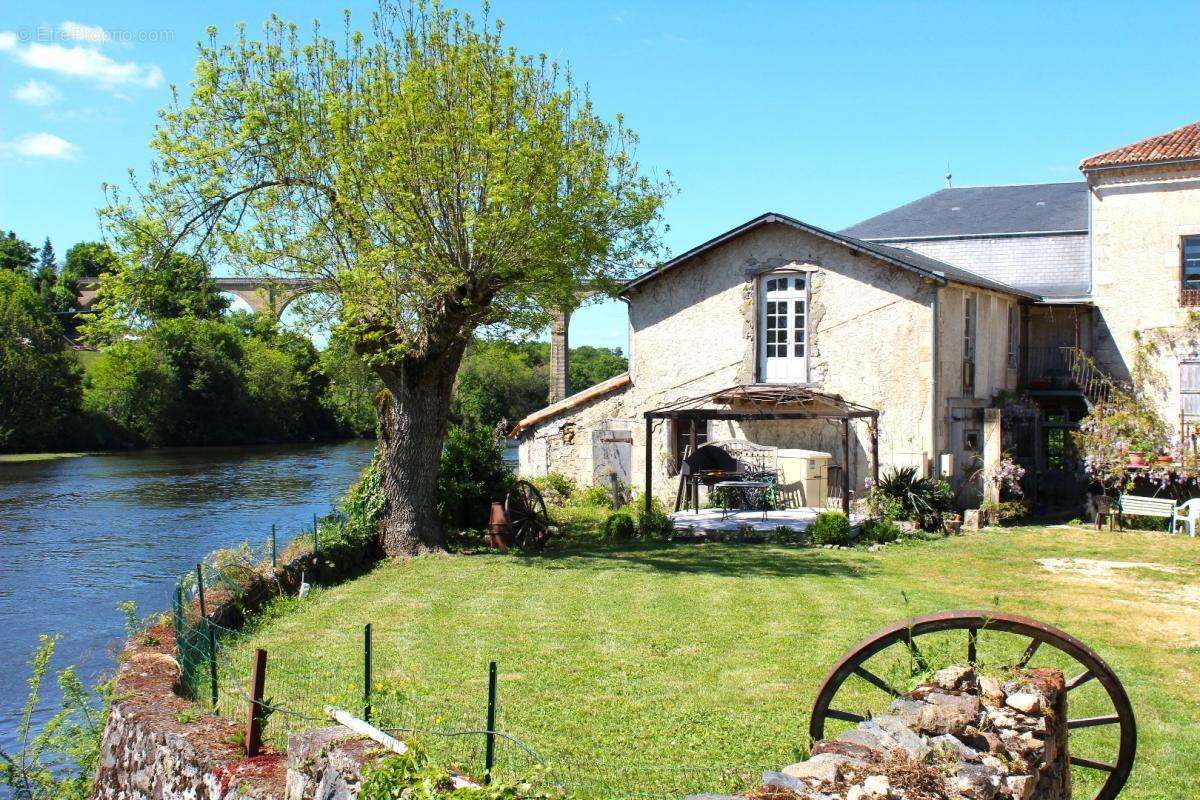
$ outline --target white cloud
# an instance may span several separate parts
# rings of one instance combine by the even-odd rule
[[[107,89],[128,86],[155,88],[163,83],[163,73],[157,65],[143,65],[132,61],[120,62],[102,53],[92,44],[69,46],[54,44],[33,43],[26,45],[19,44],[14,33],[0,30],[0,50],[8,51],[13,58],[23,65],[36,69],[46,70],[63,76],[90,80]],[[103,31],[85,26],[76,26],[85,29]],[[64,23],[64,34],[66,25],[76,23]]]
[[[9,141],[0,141],[0,156],[15,156],[29,158],[40,158],[60,160],[73,160],[78,153],[78,148],[73,144],[54,134],[42,132],[25,135]]]
[[[46,106],[61,98],[61,93],[52,85],[32,79],[13,90],[12,97],[22,103],[35,106]]]
[[[98,44],[104,44],[112,39],[104,28],[99,26],[92,26],[68,20],[61,23],[59,27],[61,33],[68,40]]]

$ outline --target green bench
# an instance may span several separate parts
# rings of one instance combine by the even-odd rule
[[[1175,515],[1176,501],[1170,498],[1160,498],[1121,494],[1117,500],[1117,524],[1124,529],[1124,516],[1138,516],[1155,517],[1169,519]],[[1110,515],[1110,530],[1112,526],[1112,519]]]

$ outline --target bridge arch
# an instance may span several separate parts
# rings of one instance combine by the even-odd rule
[[[315,282],[294,278],[282,278],[267,280],[248,277],[214,277],[214,282],[218,291],[239,298],[248,304],[253,311],[271,310],[277,317],[281,317],[288,305],[298,298],[315,290]],[[100,285],[100,279],[96,277],[82,277],[77,282],[79,293],[79,310],[84,311],[91,308]]]

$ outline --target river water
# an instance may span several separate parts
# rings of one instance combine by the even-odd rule
[[[26,663],[43,633],[61,635],[53,666],[78,665],[82,676],[89,679],[113,669],[113,651],[123,635],[123,619],[115,603],[133,599],[142,613],[167,609],[175,575],[192,568],[209,551],[248,540],[259,546],[276,524],[282,541],[312,522],[313,513],[325,514],[371,458],[372,442],[357,441],[338,444],[172,449],[0,463],[0,713],[0,746],[11,752],[18,715],[26,695]],[[39,717],[56,708],[57,691],[47,691]]]

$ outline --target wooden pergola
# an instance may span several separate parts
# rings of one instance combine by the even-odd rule
[[[842,437],[842,509],[849,516],[850,511],[850,425],[853,420],[869,419],[872,477],[877,484],[879,476],[878,440],[878,410],[848,401],[839,396],[796,385],[751,384],[733,386],[696,397],[683,399],[644,413],[646,431],[644,463],[645,473],[645,507],[648,512],[651,506],[653,476],[651,448],[654,421],[659,419],[687,423],[690,427],[690,448],[694,453],[697,443],[697,423],[701,421],[819,420],[840,421]]]

